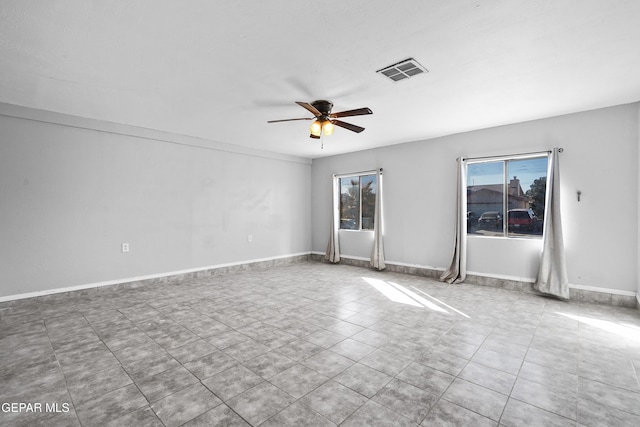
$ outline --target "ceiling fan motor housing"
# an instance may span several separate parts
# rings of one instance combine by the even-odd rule
[[[321,114],[322,112],[322,116],[329,116],[330,113],[333,106],[333,103],[329,101],[325,100],[316,100],[311,103],[311,105],[317,109]]]

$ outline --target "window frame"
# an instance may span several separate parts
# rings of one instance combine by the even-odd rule
[[[377,175],[377,171],[373,170],[374,171],[369,171],[354,173],[335,175],[338,180],[339,196],[338,207],[339,217],[340,215],[338,230],[352,232],[373,232],[375,227],[363,229],[363,208],[362,210],[363,202],[362,191],[363,187],[362,182],[362,177],[373,177],[374,179],[376,191],[375,195],[377,198],[377,190],[378,186]],[[345,228],[342,227],[342,179],[353,179],[358,178],[358,186],[359,196],[358,211],[359,219],[358,224],[359,228],[355,229]],[[374,219],[375,217],[375,211],[376,207],[374,202],[373,210],[374,209]]]
[[[545,178],[548,183],[549,170],[549,166],[551,159],[551,151],[545,151],[543,152],[490,157],[468,158],[464,159],[465,174],[464,191],[465,196],[463,209],[462,213],[466,224],[466,214],[468,211],[468,166],[473,164],[494,163],[502,162],[502,204],[502,210],[500,213],[502,216],[502,235],[487,235],[472,233],[467,229],[465,234],[474,238],[482,238],[542,240],[543,235],[530,235],[526,237],[519,235],[513,235],[509,230],[509,179],[509,161],[529,160],[545,158],[547,163]],[[547,205],[549,188],[545,185],[545,193],[544,198],[545,202],[542,226],[544,231],[544,223],[546,219],[548,207]]]

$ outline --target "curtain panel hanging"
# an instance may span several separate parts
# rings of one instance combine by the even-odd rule
[[[460,283],[466,279],[467,240],[466,207],[467,202],[466,185],[466,161],[462,158],[458,158],[456,208],[454,242],[454,250],[451,265],[441,276],[439,280],[452,284]]]
[[[568,275],[566,267],[560,209],[559,153],[560,149],[554,148],[552,152],[548,168],[546,203],[543,236],[543,245],[538,275],[533,287],[537,291],[564,299],[569,299]]]
[[[383,196],[382,173],[382,168],[378,168],[376,172],[377,185],[375,202],[374,225],[374,243],[370,263],[371,267],[381,270],[385,269],[384,241],[383,240]]]
[[[325,257],[326,260],[332,263],[340,263],[340,257],[339,233],[340,219],[340,198],[339,177],[333,174],[332,181],[332,206],[330,222],[330,235]]]

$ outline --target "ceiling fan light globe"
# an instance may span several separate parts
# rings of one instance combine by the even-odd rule
[[[310,132],[312,136],[319,137],[322,131],[322,125],[318,120],[314,121],[310,127]]]
[[[327,121],[323,127],[325,136],[332,135],[334,130],[334,126],[332,122],[330,121]]]

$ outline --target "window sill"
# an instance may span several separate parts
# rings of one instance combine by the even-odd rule
[[[542,241],[542,235],[522,236],[515,236],[493,235],[470,234],[466,234],[468,238],[477,239],[494,239],[515,240],[538,241]]]

